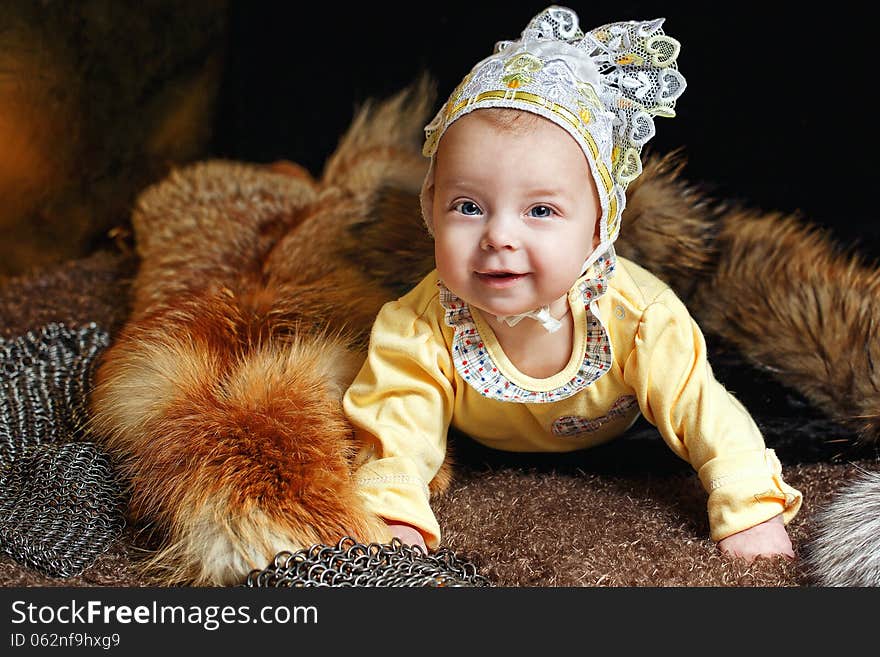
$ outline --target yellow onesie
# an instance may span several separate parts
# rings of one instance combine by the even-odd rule
[[[516,370],[482,316],[444,287],[435,270],[405,296],[382,307],[373,326],[367,360],[342,400],[361,446],[354,479],[369,509],[387,520],[408,523],[421,530],[430,549],[440,544],[440,527],[430,507],[427,486],[444,460],[447,432],[451,424],[484,445],[501,450],[525,452],[570,451],[600,444],[622,434],[643,413],[675,453],[692,465],[707,491],[711,538],[716,541],[782,513],[786,524],[799,511],[803,495],[782,480],[780,464],[746,409],[713,377],[702,333],[674,292],[648,271],[610,251],[589,268],[567,294],[575,325],[571,360],[559,374],[538,380]]]

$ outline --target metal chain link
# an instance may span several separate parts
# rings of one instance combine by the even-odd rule
[[[88,399],[97,357],[109,344],[109,335],[92,322],[76,331],[58,323],[51,323],[11,340],[0,340],[0,549],[15,560],[54,576],[69,577],[84,571],[120,535],[124,525],[122,485],[117,479],[107,456],[95,443],[87,441]]]
[[[490,581],[478,572],[475,564],[460,559],[449,548],[442,548],[428,555],[419,547],[405,545],[397,538],[386,544],[357,542],[354,538],[345,536],[334,546],[319,544],[294,552],[284,551],[277,554],[271,564],[263,570],[253,570],[247,577],[245,586],[251,587],[491,587]]]
[[[93,368],[98,354],[109,345],[109,335],[93,323],[73,332],[62,324],[52,323],[12,340],[0,342],[0,467],[9,465],[21,450],[43,443],[75,439],[83,434],[87,417],[86,399],[90,390]]]
[[[119,535],[124,525],[122,500],[108,458],[92,442],[48,444],[26,451],[0,474],[0,547],[19,562],[54,576],[69,577],[79,574],[110,546]]]

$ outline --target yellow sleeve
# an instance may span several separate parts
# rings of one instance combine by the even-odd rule
[[[715,378],[706,357],[706,345],[702,333],[682,303],[668,288],[645,309],[636,335],[633,349],[625,361],[624,379],[636,392],[641,409],[647,420],[655,425],[673,451],[692,465],[709,495],[708,508],[711,536],[715,541],[758,524],[782,512],[786,523],[794,517],[802,503],[802,494],[783,481],[780,464],[773,451],[766,448],[760,431],[748,412]]]
[[[437,322],[424,318],[413,309],[398,300],[382,307],[372,329],[367,359],[343,399],[344,411],[354,426],[360,449],[354,474],[355,483],[369,510],[390,521],[401,521],[420,529],[429,548],[437,548],[441,539],[439,525],[429,505],[428,485],[445,459],[447,434],[453,408],[452,363]]]

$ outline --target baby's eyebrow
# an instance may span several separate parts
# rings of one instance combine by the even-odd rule
[[[458,180],[447,180],[443,182],[442,188],[448,193],[466,193],[471,194],[480,192],[484,187],[477,181],[465,179],[460,179]]]
[[[550,198],[559,198],[566,199],[570,198],[570,194],[563,189],[559,188],[543,187],[538,187],[534,188],[527,188],[523,191],[529,196]]]
[[[462,178],[447,178],[443,181],[445,185],[450,186],[455,186],[459,187],[466,186],[479,186],[480,182],[472,177],[464,177]]]

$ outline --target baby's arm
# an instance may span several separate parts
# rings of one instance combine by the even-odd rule
[[[782,554],[793,556],[790,541],[780,520],[765,521],[782,513],[782,520],[787,523],[798,511],[802,498],[800,493],[784,482],[781,465],[772,449],[767,449],[759,428],[744,406],[716,380],[707,360],[706,347],[702,333],[681,302],[668,288],[645,309],[636,336],[635,347],[625,361],[624,379],[636,392],[644,417],[655,425],[669,446],[693,466],[709,496],[707,505],[711,535],[724,553],[751,559],[761,554]]]
[[[353,480],[366,512],[382,518],[391,529],[383,537],[396,536],[404,543],[437,548],[440,540],[440,527],[430,507],[430,484],[445,460],[447,433],[454,404],[454,390],[447,373],[455,369],[446,346],[439,320],[421,307],[437,296],[434,282],[426,278],[431,285],[420,284],[416,289],[430,300],[425,302],[417,295],[386,304],[375,319],[367,356],[360,371],[343,397],[343,408],[354,429],[355,440],[359,447],[354,463]]]
[[[780,514],[764,522],[721,539],[718,543],[718,548],[722,553],[735,557],[742,557],[752,562],[756,557],[781,555],[791,559],[795,558],[791,542],[784,525],[782,515]]]

